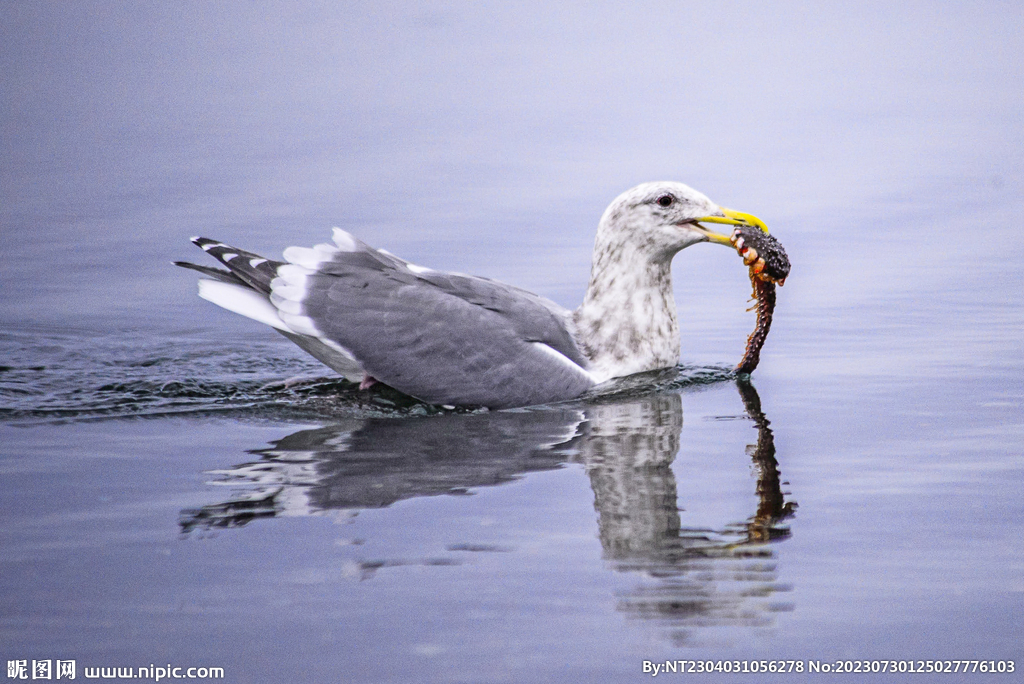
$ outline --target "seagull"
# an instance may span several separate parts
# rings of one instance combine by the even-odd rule
[[[582,305],[573,312],[531,292],[492,279],[429,269],[372,247],[340,228],[333,229],[333,244],[286,248],[280,262],[203,237],[191,240],[227,269],[173,262],[208,276],[199,280],[199,296],[228,310],[269,325],[330,368],[366,389],[378,381],[424,402],[441,406],[504,409],[572,400],[625,376],[676,366],[680,355],[680,334],[671,282],[671,261],[679,251],[694,244],[708,242],[733,247],[729,236],[712,231],[704,223],[768,228],[755,216],[721,207],[701,193],[679,182],[652,182],[639,185],[618,196],[605,211],[598,225],[589,283]]]

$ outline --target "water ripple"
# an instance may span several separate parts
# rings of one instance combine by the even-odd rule
[[[0,420],[32,423],[95,420],[115,418],[226,414],[261,419],[315,419],[354,415],[363,417],[417,415],[447,412],[440,407],[429,405],[380,384],[361,392],[358,385],[336,376],[328,377],[324,366],[272,341],[249,343],[243,348],[188,338],[138,338],[130,340],[106,334],[15,333],[0,333],[0,354],[8,361],[0,367]],[[731,368],[715,366],[682,366],[638,375],[585,397],[590,402],[720,382],[735,377]]]

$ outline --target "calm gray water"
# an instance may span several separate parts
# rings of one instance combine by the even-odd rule
[[[1015,674],[873,675],[684,675],[712,681],[1020,681],[1024,606],[1024,281],[1018,236],[1024,201],[1024,14],[1011,2],[859,4],[736,3],[494,7],[474,4],[63,3],[0,3],[0,511],[0,660],[75,660],[79,679],[92,667],[222,667],[230,682],[629,682],[646,680],[643,661],[784,659],[800,662],[982,660],[1014,663]],[[682,180],[724,205],[761,216],[787,248],[794,266],[752,384],[729,377],[753,325],[745,270],[729,251],[699,244],[676,257],[675,286],[683,325],[681,366],[636,392],[602,401],[496,413],[441,414],[382,393],[361,396],[275,333],[196,298],[194,277],[168,262],[204,257],[187,239],[198,233],[274,257],[286,246],[323,242],[334,225],[420,264],[500,278],[576,307],[586,284],[594,228],[606,204],[636,182]]]

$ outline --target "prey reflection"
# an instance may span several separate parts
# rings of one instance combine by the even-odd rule
[[[671,639],[680,645],[691,641],[693,627],[768,626],[773,612],[790,608],[774,596],[787,588],[777,583],[773,550],[765,543],[787,537],[791,533],[781,522],[792,515],[797,504],[785,501],[769,422],[760,409],[760,400],[752,384],[737,382],[746,412],[758,430],[757,442],[747,447],[757,473],[757,509],[749,519],[717,529],[688,527],[681,522],[676,476],[671,467],[679,451],[683,416],[679,394],[658,395],[632,403],[589,407],[577,458],[586,468],[594,493],[604,557],[616,571],[639,573],[644,579],[637,587],[619,595],[618,608],[631,616],[657,621],[667,628]]]
[[[235,496],[224,502],[182,512],[180,524],[184,532],[242,526],[258,518],[364,510],[384,507],[412,497],[465,494],[476,488],[501,485],[534,472],[557,469],[574,462],[583,466],[593,490],[599,537],[605,561],[613,570],[637,576],[637,585],[619,595],[618,608],[630,616],[655,621],[676,643],[690,642],[695,627],[771,625],[773,612],[789,607],[775,596],[785,588],[778,583],[772,543],[791,534],[785,523],[797,506],[785,499],[771,430],[754,386],[741,380],[737,385],[746,416],[756,429],[757,441],[746,448],[757,476],[752,514],[745,519],[708,527],[685,523],[680,500],[673,464],[680,451],[683,422],[682,397],[675,391],[630,398],[609,398],[582,406],[428,417],[348,419],[327,427],[299,431],[252,453],[260,458],[215,473],[217,483],[236,487]],[[718,466],[711,455],[698,454],[710,469]],[[368,578],[381,564],[364,569]]]

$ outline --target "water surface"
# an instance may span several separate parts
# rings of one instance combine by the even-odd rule
[[[644,659],[991,659],[1024,665],[1019,624],[1024,608],[1024,562],[1018,538],[1024,519],[1024,278],[1014,251],[1024,206],[1022,16],[1005,3],[860,5],[815,12],[797,4],[559,8],[360,3],[345,6],[34,4],[0,8],[2,95],[0,150],[0,474],[0,655],[9,659],[75,659],[79,666],[223,666],[228,681],[639,681]],[[334,224],[416,263],[502,279],[574,307],[583,296],[596,220],[617,192],[651,179],[681,179],[725,205],[762,216],[794,262],[759,367],[748,384],[729,375],[753,326],[745,270],[730,252],[701,244],[678,255],[673,276],[683,330],[681,366],[643,389],[607,399],[492,413],[438,411],[384,392],[360,394],[274,333],[195,298],[194,277],[168,261],[204,258],[187,240],[198,233],[275,257],[285,245],[323,242]],[[959,675],[945,681],[1014,681],[1015,675]],[[779,681],[848,679],[791,674]]]

